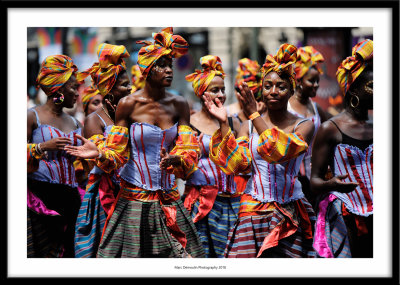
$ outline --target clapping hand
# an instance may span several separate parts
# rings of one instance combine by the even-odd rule
[[[210,94],[204,93],[203,96],[204,103],[208,110],[210,114],[216,118],[220,123],[226,122],[227,120],[227,113],[221,101],[217,98],[216,97],[215,102],[214,102],[209,95]]]
[[[80,146],[76,146],[67,145],[63,148],[68,154],[84,159],[89,159],[98,157],[99,153],[96,144],[79,135],[75,135],[78,139],[82,140],[83,144]]]

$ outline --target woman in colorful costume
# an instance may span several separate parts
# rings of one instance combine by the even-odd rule
[[[319,86],[320,76],[323,72],[318,64],[324,62],[324,59],[321,53],[311,46],[299,47],[297,51],[297,60],[295,64],[296,81],[297,85],[294,95],[289,99],[288,106],[288,110],[294,114],[302,118],[310,118],[314,124],[314,137],[322,122],[326,121],[327,115],[317,103],[311,100],[316,96]],[[299,179],[301,182],[303,187],[303,191],[308,199],[314,207],[314,197],[311,192],[310,187],[311,165],[312,143],[311,141],[300,168]]]
[[[319,257],[372,257],[373,215],[373,124],[368,115],[368,111],[373,109],[373,41],[367,39],[355,45],[352,50],[352,56],[345,58],[339,67],[336,74],[339,85],[344,96],[344,111],[322,124],[316,135],[313,152],[311,181],[312,191],[319,196],[318,211],[318,218],[315,230],[314,245]],[[326,174],[329,165],[332,175],[328,178]]]
[[[221,59],[217,56],[211,55],[207,55],[199,59],[203,70],[197,70],[193,73],[186,76],[186,80],[192,83],[195,94],[202,102],[202,109],[191,116],[190,121],[192,128],[197,131],[198,140],[201,147],[201,156],[198,163],[198,168],[190,177],[186,182],[184,205],[192,215],[193,221],[197,229],[207,257],[224,257],[224,252],[228,234],[230,229],[236,221],[239,207],[240,195],[237,191],[233,175],[227,175],[209,159],[209,145],[212,134],[219,128],[219,124],[208,111],[203,102],[202,95],[208,93],[212,100],[217,100],[223,104],[226,100],[224,79],[225,75],[222,65]],[[230,126],[236,134],[240,127],[240,122],[235,118],[229,117]]]
[[[295,88],[295,82],[293,65],[296,60],[296,47],[288,44],[282,44],[275,56],[268,55],[262,69],[263,79],[262,88],[263,100],[266,105],[266,110],[261,116],[257,111],[257,102],[245,82],[240,87],[239,99],[249,120],[243,123],[237,139],[233,135],[227,123],[227,116],[222,104],[215,104],[208,98],[205,102],[210,111],[220,123],[220,128],[213,136],[210,143],[210,157],[227,174],[252,173],[240,203],[239,217],[235,225],[230,231],[224,257],[231,258],[274,257],[314,257],[315,253],[312,248],[312,220],[314,216],[313,208],[304,197],[300,183],[297,179],[298,170],[312,136],[314,127],[310,119],[301,119],[287,111],[287,103]]]
[[[204,253],[194,225],[180,198],[175,178],[187,179],[196,169],[200,148],[193,131],[189,126],[190,122],[189,107],[185,99],[164,90],[171,85],[173,77],[172,59],[187,53],[188,43],[181,36],[173,34],[172,28],[168,28],[153,34],[154,42],[144,41],[137,42],[146,45],[139,50],[138,64],[146,81],[144,88],[122,99],[118,104],[115,123],[106,139],[105,148],[99,149],[92,143],[83,138],[86,144],[81,148],[71,148],[71,152],[79,152],[86,157],[99,157],[99,167],[107,173],[124,165],[120,173],[120,190],[108,216],[98,252],[96,257],[204,257]]]
[[[28,193],[28,257],[74,257],[74,234],[75,224],[81,202],[81,197],[78,190],[73,164],[75,158],[64,151],[64,146],[68,144],[79,145],[80,143],[76,136],[81,133],[81,124],[73,117],[64,112],[62,108],[72,108],[78,99],[79,94],[77,90],[81,79],[76,66],[70,57],[63,55],[55,55],[46,57],[42,64],[36,83],[47,95],[47,100],[45,104],[29,109],[27,115],[27,139]]]
[[[98,46],[98,54],[99,62],[94,63],[93,66],[84,72],[85,75],[90,75],[92,79],[92,89],[96,90],[102,99],[102,107],[90,115],[85,118],[83,132],[83,136],[95,144],[99,149],[104,147],[107,135],[109,134],[115,120],[115,107],[121,99],[131,93],[131,86],[124,59],[130,56],[125,47],[103,43]],[[75,251],[76,257],[96,257],[97,252],[106,218],[116,197],[119,190],[119,168],[106,174],[97,164],[101,164],[97,158],[85,160],[78,160],[84,165],[83,168],[89,170],[88,179],[85,193],[79,213],[76,225],[75,246]]]
[[[95,85],[92,84],[84,89],[82,93],[82,97],[81,100],[85,117],[86,117],[97,110],[97,109],[101,109],[102,105],[102,100],[103,98],[98,89],[93,86]]]

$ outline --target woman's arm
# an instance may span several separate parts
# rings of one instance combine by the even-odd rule
[[[357,187],[358,183],[348,183],[341,181],[348,176],[347,174],[334,177],[330,179],[326,179],[326,176],[330,162],[333,159],[335,147],[340,141],[340,136],[336,127],[331,122],[327,121],[321,125],[317,132],[313,145],[312,156],[312,167],[310,183],[311,183],[311,190],[317,195],[327,193],[331,191],[336,191],[346,193],[353,191]]]

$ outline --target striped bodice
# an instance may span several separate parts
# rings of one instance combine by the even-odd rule
[[[317,131],[321,125],[321,119],[315,102],[312,102],[313,108],[315,115],[311,117],[308,118],[311,119],[314,124],[314,130],[313,137],[311,143],[310,143],[304,158],[306,176],[309,178],[311,177],[311,162],[312,148],[315,137]],[[301,118],[305,118],[304,116],[298,113],[293,109],[292,108],[288,102],[288,111],[297,116]]]
[[[345,182],[358,182],[359,184],[355,190],[349,193],[331,192],[336,196],[343,201],[349,211],[355,214],[363,216],[370,216],[373,212],[373,143],[363,151],[357,147],[345,144],[337,144],[335,151],[333,165],[333,171],[335,176],[340,175],[349,174],[348,178],[342,180]]]
[[[161,151],[162,147],[164,147],[168,153],[173,147],[174,140],[177,136],[177,122],[175,125],[168,129],[163,130],[157,126],[145,123],[132,123],[129,130],[130,140],[130,157],[127,163],[120,171],[120,177],[126,181],[141,188],[152,191],[160,190],[171,190],[175,182],[175,176],[160,169]]]
[[[262,202],[270,202],[275,201],[282,204],[303,198],[304,196],[301,184],[297,178],[301,162],[305,154],[300,155],[295,158],[283,163],[275,164],[271,164],[266,161],[258,154],[257,150],[259,135],[255,132],[250,135],[249,145],[252,161],[252,174],[246,188],[245,193],[250,194],[255,199]]]
[[[198,168],[190,177],[186,182],[186,185],[213,185],[218,186],[219,194],[223,192],[233,194],[236,192],[236,186],[233,175],[227,175],[218,167],[214,163],[209,157],[209,144],[211,140],[211,136],[209,135],[203,134],[202,139],[199,141],[202,153],[197,166]]]
[[[73,164],[75,157],[68,154],[64,151],[47,151],[47,158],[43,157],[39,162],[39,166],[37,171],[28,174],[28,178],[51,183],[63,184],[75,187],[79,186],[76,180],[75,172]],[[38,144],[58,137],[65,137],[70,138],[74,145],[77,146],[81,145],[81,140],[77,139],[76,134],[81,135],[81,128],[77,128],[69,133],[65,133],[55,127],[45,124],[41,124],[35,109],[31,109],[36,113],[38,127],[32,131],[32,143]]]

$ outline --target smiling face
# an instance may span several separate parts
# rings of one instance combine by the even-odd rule
[[[79,96],[78,90],[79,84],[77,80],[76,79],[75,75],[71,75],[71,76],[67,82],[55,92],[55,96],[58,96],[61,92],[64,96],[63,107],[68,108],[73,108],[73,107],[77,100]]]
[[[280,76],[275,72],[270,72],[264,77],[263,82],[263,88],[262,92],[263,96],[263,100],[266,105],[268,109],[273,110],[281,109],[283,108],[287,108],[287,103],[289,99],[293,94],[293,93],[289,79],[284,78]]]
[[[320,75],[317,69],[313,67],[307,71],[307,72],[301,79],[300,84],[302,87],[302,95],[312,98],[316,96],[317,91],[319,87]]]
[[[172,57],[164,56],[159,59],[156,62],[152,68],[148,77],[148,78],[152,83],[157,85],[161,87],[170,87],[172,83],[173,77]]]
[[[223,105],[226,100],[225,87],[223,78],[219,76],[215,76],[211,81],[207,88],[207,89],[203,92],[208,94],[214,102],[215,104],[215,99],[218,98]]]

